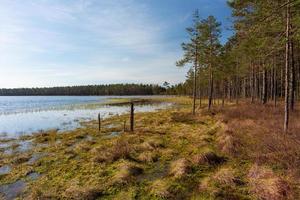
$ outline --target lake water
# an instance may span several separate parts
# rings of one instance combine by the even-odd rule
[[[15,138],[19,136],[29,134],[43,130],[55,129],[64,130],[68,130],[76,128],[80,126],[80,122],[93,120],[97,118],[98,113],[101,113],[101,118],[106,118],[113,115],[129,112],[129,106],[113,106],[103,105],[103,103],[108,102],[109,99],[114,98],[129,98],[125,96],[120,97],[94,96],[35,96],[1,97],[0,95],[0,138]],[[136,112],[147,112],[168,107],[170,104],[163,103],[159,104],[137,105],[135,108]],[[130,98],[145,98],[145,96],[136,96]]]

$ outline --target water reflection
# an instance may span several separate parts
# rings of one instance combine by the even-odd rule
[[[20,195],[21,195],[26,185],[26,183],[24,181],[20,180],[13,183],[0,186],[0,194],[1,192],[4,196],[6,200],[12,200],[16,198]]]
[[[0,175],[4,175],[10,173],[11,169],[11,167],[7,165],[0,167]]]

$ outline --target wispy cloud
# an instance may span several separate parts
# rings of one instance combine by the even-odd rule
[[[190,16],[189,9],[178,13],[178,9],[174,10],[172,20],[163,14],[166,10],[171,11],[169,6],[160,9],[160,0],[147,1],[133,0],[73,0],[69,1],[55,0],[1,0],[0,11],[0,87],[44,86],[57,85],[70,85],[121,82],[145,82],[160,83],[166,80],[174,83],[182,81],[186,74],[174,66],[175,61],[180,57],[180,41],[184,32],[184,28]],[[176,2],[181,6],[187,2]],[[161,10],[160,13],[153,9]]]

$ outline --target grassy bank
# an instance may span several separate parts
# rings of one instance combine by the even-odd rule
[[[136,113],[135,133],[124,131],[124,121],[128,122],[129,116],[125,115],[112,117],[103,121],[101,134],[98,130],[97,120],[86,123],[84,127],[64,133],[59,133],[52,131],[32,136],[27,136],[21,139],[32,140],[33,148],[27,152],[9,155],[1,155],[0,166],[8,165],[12,166],[11,173],[4,175],[0,175],[1,184],[13,183],[18,180],[26,180],[28,184],[25,191],[20,198],[35,199],[288,199],[292,199],[296,197],[299,185],[297,181],[297,161],[299,151],[296,147],[287,149],[293,156],[290,162],[285,161],[279,151],[271,151],[269,147],[274,147],[282,138],[273,139],[268,146],[261,137],[268,137],[270,128],[254,117],[255,113],[244,114],[240,108],[229,104],[226,109],[219,108],[210,112],[200,108],[195,116],[191,115],[190,108],[191,99],[185,98],[167,98],[161,100],[176,103],[173,108],[149,113]],[[32,181],[28,175],[35,173],[39,176]]]

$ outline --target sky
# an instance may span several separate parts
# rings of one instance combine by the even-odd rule
[[[222,40],[223,44],[231,34],[230,27],[230,10],[226,4],[226,0],[25,0],[0,0],[0,88],[42,87],[99,84],[120,83],[142,83],[161,84],[165,81],[175,84],[184,81],[188,66],[183,68],[176,67],[175,62],[181,58],[182,52],[180,44],[189,39],[184,29],[190,26],[193,12],[198,8],[202,19],[213,14],[222,24]]]

